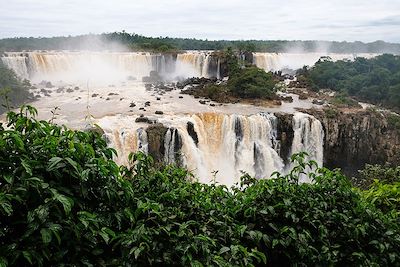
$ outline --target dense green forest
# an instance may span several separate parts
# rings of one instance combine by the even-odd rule
[[[33,107],[22,107],[20,113],[8,112],[6,126],[0,124],[0,266],[249,266],[396,266],[400,261],[399,186],[400,178],[397,173],[389,180],[374,183],[365,190],[354,188],[340,172],[316,167],[314,162],[305,162],[303,152],[292,157],[295,166],[288,175],[274,174],[274,179],[257,180],[247,175],[242,176],[241,183],[232,188],[214,184],[208,185],[195,182],[187,170],[172,166],[155,167],[151,158],[140,153],[131,156],[132,167],[118,166],[112,159],[114,152],[98,132],[75,131],[35,119],[36,111]],[[307,167],[313,169],[309,176],[314,182],[310,184],[299,183],[299,177]],[[368,179],[378,178],[371,174]]]
[[[400,44],[388,43],[382,41],[378,41],[370,43],[354,42],[307,41],[264,40],[203,40],[190,38],[148,37],[136,34],[131,34],[124,31],[120,32],[96,34],[63,37],[15,38],[0,39],[0,51],[44,50],[57,50],[64,49],[68,50],[91,49],[125,49],[136,50],[157,51],[200,50],[220,50],[231,47],[237,50],[247,51],[272,52],[299,51],[305,51],[309,52],[322,50],[323,51],[328,50],[334,53],[359,53],[363,52],[374,53],[392,53],[396,54],[400,53]],[[122,44],[124,48],[117,46]]]
[[[304,80],[315,90],[328,88],[356,98],[358,100],[372,103],[397,110],[400,108],[400,56],[396,56],[388,54],[384,54],[370,59],[358,58],[354,61],[343,60],[334,62],[326,58],[322,59],[310,68],[304,68],[298,71],[299,79]]]
[[[27,101],[31,95],[28,90],[30,86],[29,81],[25,80],[23,81],[16,75],[14,71],[7,68],[0,60],[0,114]]]

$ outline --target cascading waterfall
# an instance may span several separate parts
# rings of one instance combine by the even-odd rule
[[[334,61],[347,59],[348,60],[353,60],[357,57],[372,58],[378,54],[363,53],[355,54],[348,54],[326,53],[319,52],[309,53],[260,53],[256,52],[258,53],[253,53],[253,64],[260,68],[264,69],[266,71],[276,71],[288,69],[295,70],[301,68],[306,65],[312,66],[322,57],[328,57]]]
[[[107,81],[124,81],[129,75],[138,79],[149,75],[150,71],[155,70],[160,74],[167,77],[173,78],[177,76],[184,77],[217,77],[220,73],[210,69],[210,63],[212,59],[211,52],[203,51],[189,51],[185,53],[180,53],[174,56],[171,54],[156,54],[140,52],[89,52],[51,51],[41,52],[37,51],[35,52],[6,52],[1,58],[2,62],[8,67],[12,69],[22,78],[38,81],[44,80],[55,81],[63,80],[68,82],[85,81],[89,79],[100,81],[107,79]]]
[[[129,129],[123,128],[119,129],[117,128],[109,129],[105,133],[107,141],[108,139],[109,146],[115,148],[118,153],[118,157],[115,158],[115,161],[119,164],[129,166],[128,157],[130,153],[140,151],[147,154],[148,152],[148,143],[147,134],[146,130],[141,127],[134,129]]]
[[[324,133],[322,125],[320,121],[309,115],[304,113],[296,112],[293,117],[293,126],[294,136],[291,150],[292,150],[291,154],[302,152],[307,152],[308,154],[307,159],[311,159],[317,162],[318,166],[322,166],[323,162],[323,145]],[[302,176],[301,179],[304,182],[310,182],[306,176]]]
[[[275,170],[283,173],[290,168],[290,164],[285,166],[285,161],[280,155],[280,140],[278,140],[278,119],[274,114],[262,113],[249,116],[232,114],[208,113],[201,113],[177,118],[163,118],[160,122],[168,128],[164,137],[164,161],[168,164],[175,163],[188,168],[200,182],[209,183],[213,181],[230,186],[238,182],[241,175],[245,172],[257,178],[268,178]],[[321,167],[323,159],[323,129],[321,123],[312,116],[301,113],[295,113],[293,117],[293,126],[294,136],[291,150],[291,154],[303,151],[309,154],[309,159],[315,160]],[[131,135],[125,130],[116,132],[111,136],[115,139],[109,144],[119,150],[119,158],[125,157],[139,147],[137,130],[130,131]],[[303,176],[301,182],[309,182]]]

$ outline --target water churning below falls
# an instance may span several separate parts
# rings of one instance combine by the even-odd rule
[[[206,184],[213,181],[230,186],[239,181],[240,176],[246,173],[257,178],[268,178],[275,171],[286,172],[291,166],[289,158],[293,153],[304,151],[310,154],[309,158],[315,160],[321,167],[323,160],[323,142],[324,134],[321,123],[312,116],[297,112],[292,116],[290,128],[283,131],[280,119],[271,113],[261,113],[248,116],[231,114],[209,113],[201,113],[188,116],[172,117],[166,117],[160,120],[165,130],[158,131],[160,137],[149,140],[147,135],[146,126],[139,124],[134,124],[119,128],[107,128],[106,121],[99,121],[105,131],[111,146],[118,151],[118,163],[127,164],[127,156],[131,152],[137,151],[150,152],[149,147],[158,148],[161,160],[169,164],[176,164],[186,167],[194,173],[195,179]],[[282,145],[289,146],[289,153],[284,156]],[[288,138],[282,131],[292,132],[292,137]],[[304,182],[308,182],[307,178],[302,178]],[[155,139],[158,143],[152,143]]]

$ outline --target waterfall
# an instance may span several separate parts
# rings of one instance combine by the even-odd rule
[[[106,138],[109,146],[114,148],[118,152],[118,156],[114,159],[118,164],[125,165],[129,165],[128,159],[129,153],[140,151],[148,154],[148,145],[147,134],[146,130],[141,127],[139,128],[119,128],[121,129],[116,128],[110,129],[104,128],[108,131],[105,131]]]
[[[253,64],[260,68],[264,69],[266,71],[276,71],[288,69],[295,70],[301,68],[306,65],[308,66],[312,66],[322,57],[330,57],[334,61],[347,59],[348,60],[353,60],[357,57],[372,58],[378,54],[361,53],[357,54],[348,54],[326,53],[321,52],[305,53],[261,53],[257,52],[253,54]]]
[[[155,70],[161,75],[171,78],[178,76],[183,77],[217,77],[220,71],[211,70],[211,52],[205,51],[190,51],[181,53],[174,57],[170,54],[156,54],[140,52],[90,52],[82,51],[78,52],[62,51],[37,51],[35,52],[6,52],[1,58],[2,62],[8,67],[12,69],[22,78],[33,80],[38,82],[42,80],[55,81],[63,80],[70,82],[93,80],[98,81],[106,80],[107,82],[124,81],[129,75],[138,79],[149,75],[150,71]]]
[[[209,183],[213,181],[230,186],[236,183],[244,172],[258,179],[270,177],[273,172],[277,171],[284,173],[293,166],[290,163],[285,167],[285,159],[281,158],[280,151],[280,141],[278,137],[278,131],[279,121],[273,113],[261,113],[248,116],[233,114],[207,113],[200,113],[188,116],[178,117],[164,117],[161,122],[167,129],[163,140],[164,150],[164,162],[168,164],[174,163],[187,168],[192,172],[197,180],[203,183]],[[303,151],[309,154],[308,159],[313,159],[322,167],[323,155],[323,141],[324,135],[321,123],[312,116],[298,112],[293,115],[293,126],[294,136],[291,150],[291,154]],[[113,141],[110,145],[116,148],[119,154],[119,158],[127,157],[129,153],[147,146],[147,138],[140,139],[138,132],[145,136],[143,128],[128,130],[124,128],[118,131],[114,130]],[[302,181],[308,181],[302,176]],[[120,158],[119,163],[125,161]]]
[[[292,144],[291,153],[292,154],[300,152],[307,152],[308,154],[307,160],[311,159],[316,161],[319,166],[322,166],[323,162],[323,145],[324,133],[322,125],[320,121],[309,115],[304,113],[296,112],[293,117],[293,126],[294,136]],[[307,178],[303,175],[302,180],[308,182]]]

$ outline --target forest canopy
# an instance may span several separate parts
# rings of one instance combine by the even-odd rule
[[[354,97],[358,100],[380,105],[397,110],[399,110],[400,104],[400,56],[385,54],[370,59],[362,58],[357,58],[353,61],[343,60],[333,62],[329,58],[322,59],[309,69],[304,68],[299,71],[300,79],[305,79],[309,84],[315,90],[328,88]]]
[[[90,50],[119,49],[154,51],[166,52],[167,51],[192,50],[222,50],[228,47],[243,51],[256,52],[306,52],[329,51],[333,53],[400,53],[400,44],[390,43],[382,41],[377,41],[369,43],[358,42],[312,41],[263,40],[205,40],[190,38],[148,37],[133,33],[122,32],[118,32],[98,34],[91,34],[78,36],[56,37],[28,37],[0,39],[0,51],[44,50],[77,50],[81,49]]]

